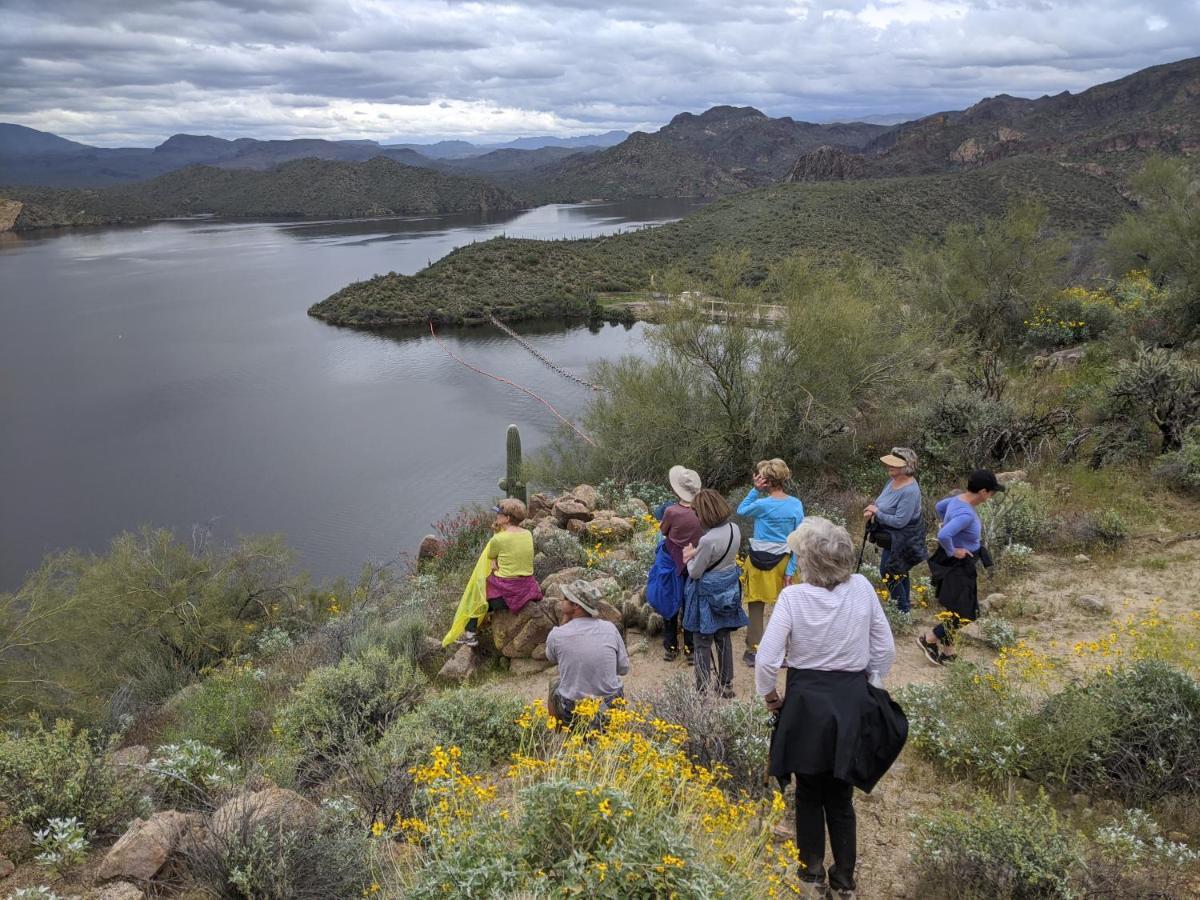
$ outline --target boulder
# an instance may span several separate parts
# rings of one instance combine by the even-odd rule
[[[6,856],[0,853],[0,881],[12,875],[16,868],[15,864]]]
[[[628,539],[634,533],[634,526],[630,520],[619,517],[614,514],[598,514],[586,524],[584,531],[589,537],[606,542],[614,542]]]
[[[1109,613],[1109,606],[1103,599],[1093,596],[1083,595],[1074,598],[1072,601],[1073,605],[1082,610],[1093,613]]]
[[[553,505],[553,514],[560,524],[565,526],[568,522],[576,520],[581,521],[591,520],[592,510],[588,508],[586,504],[571,495],[565,495],[556,500]]]
[[[1063,349],[1046,355],[1036,357],[1033,362],[1033,369],[1038,370],[1053,370],[1075,366],[1081,362],[1085,353],[1085,348],[1081,347]]]
[[[1019,482],[1027,481],[1027,472],[1024,470],[1015,470],[997,473],[996,478],[999,483],[1007,486]]]
[[[577,519],[569,519],[566,523],[566,530],[571,534],[578,537],[584,533],[586,524],[583,520]]]
[[[536,493],[529,497],[528,510],[528,517],[531,519],[540,519],[544,518],[552,513],[553,501],[543,493]]]
[[[1000,611],[1007,605],[1008,601],[1007,595],[1000,593],[991,593],[984,598],[983,603],[987,605],[988,609],[993,612]]]
[[[580,484],[569,493],[590,511],[596,510],[599,500],[599,494],[596,488],[590,485],[584,484]]]
[[[298,827],[311,819],[315,814],[315,807],[305,798],[293,791],[277,787],[270,787],[263,790],[240,795],[228,801],[213,813],[210,823],[210,831],[216,840],[227,842],[245,829],[251,830],[260,826],[284,829]]]
[[[1091,562],[1090,557],[1082,553],[1074,555],[1073,560],[1074,562],[1084,564]]]
[[[143,900],[146,895],[141,889],[126,881],[116,881],[103,887],[96,893],[92,895],[92,900]]]
[[[473,648],[461,644],[453,655],[444,664],[439,671],[438,676],[444,679],[461,683],[473,676],[478,668],[478,662],[476,654]]]
[[[544,551],[548,543],[564,535],[563,529],[559,527],[553,518],[547,518],[540,521],[532,530],[535,551]]]
[[[203,828],[203,817],[196,813],[184,813],[173,810],[157,812],[148,819],[135,819],[128,829],[106,855],[96,873],[99,880],[126,879],[149,881],[159,872],[184,839],[194,832]]]
[[[32,833],[27,827],[12,818],[8,806],[0,802],[0,856],[6,857],[18,862],[25,860],[32,855],[34,848]]]
[[[589,580],[595,574],[592,570],[582,566],[574,566],[552,573],[544,578],[539,585],[545,597],[553,587],[580,579]],[[555,599],[562,598],[560,592]]]
[[[554,601],[548,597],[540,601],[529,602],[516,614],[503,609],[489,617],[492,639],[496,648],[502,655],[511,659],[530,658],[537,647],[543,647],[548,633],[557,623]]]
[[[626,511],[627,516],[634,517],[647,515],[651,514],[648,506],[645,501],[636,497],[625,499],[620,505],[621,509]]]

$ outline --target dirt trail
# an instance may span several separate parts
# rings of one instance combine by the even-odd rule
[[[1200,580],[1200,541],[1165,546],[1142,538],[1118,557],[1085,561],[1044,557],[1023,577],[995,584],[980,580],[981,597],[998,590],[1009,598],[1005,613],[1016,626],[1021,637],[1062,661],[1064,676],[1083,669],[1084,662],[1071,651],[1076,641],[1093,640],[1110,632],[1112,616],[1144,613],[1158,599],[1166,616],[1183,616],[1200,606],[1193,597]],[[920,898],[909,878],[912,820],[934,806],[942,776],[928,763],[907,749],[871,795],[856,793],[859,834],[858,878],[862,900],[900,900]],[[661,641],[630,630],[627,639],[632,669],[624,681],[629,699],[650,696],[676,675],[692,676],[682,659],[672,662],[663,661]],[[897,657],[885,685],[892,690],[909,683],[932,682],[942,677],[942,670],[930,664],[916,645],[914,636],[897,638]],[[531,700],[545,697],[554,670],[530,675],[509,675],[490,682],[491,689]],[[738,697],[754,697],[753,670],[741,663],[745,637],[734,636],[735,666],[734,689]],[[1073,605],[1079,596],[1097,597],[1110,605],[1111,614],[1088,612]],[[986,648],[963,646],[963,657],[980,663],[989,661],[996,655]],[[922,612],[922,628],[934,624],[932,610]]]

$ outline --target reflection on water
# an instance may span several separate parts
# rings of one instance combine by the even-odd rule
[[[504,468],[504,427],[517,422],[528,450],[543,444],[556,427],[552,414],[523,394],[463,368],[417,330],[381,334],[329,327],[306,316],[307,307],[348,283],[388,271],[413,273],[455,247],[502,233],[522,237],[582,237],[669,220],[688,211],[685,204],[645,202],[546,207],[502,216],[452,216],[341,222],[232,223],[196,220],[39,234],[0,244],[0,422],[0,487],[0,590],[13,588],[48,550],[71,546],[101,550],[117,532],[151,522],[185,531],[194,523],[215,519],[218,539],[253,532],[283,532],[301,555],[301,565],[322,577],[355,573],[363,561],[387,559],[411,549],[434,521],[466,501],[491,499]],[[531,388],[569,415],[587,402],[588,390],[554,373],[510,339],[487,328],[441,334],[456,355]],[[541,353],[568,369],[582,373],[596,360],[640,351],[642,327],[519,327]]]

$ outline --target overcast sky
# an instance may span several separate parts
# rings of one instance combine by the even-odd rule
[[[999,92],[1028,96],[1084,89],[1143,68],[1200,53],[1200,0],[710,0],[635,0],[603,9],[591,0],[486,2],[399,0],[0,0],[0,118],[97,145],[154,145],[177,131],[221,136],[501,140],[532,134],[576,135],[611,129],[655,130],[681,110],[699,112],[715,104],[754,105],[770,115],[817,121],[960,108]]]

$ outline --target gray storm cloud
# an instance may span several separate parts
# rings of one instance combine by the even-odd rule
[[[715,104],[754,105],[768,113],[818,121],[958,108],[1000,91],[1026,96],[1082,89],[1151,65],[1194,55],[1200,44],[1200,1],[1130,2],[1123,0],[765,0],[743,4],[670,1],[597,7],[589,2],[483,2],[343,0],[5,0],[0,6],[0,118],[100,145],[153,144],[178,130],[236,136],[402,139],[452,137],[494,141],[531,133],[577,134],[613,128],[656,128],[681,110],[699,111]]]

